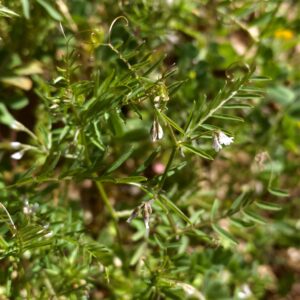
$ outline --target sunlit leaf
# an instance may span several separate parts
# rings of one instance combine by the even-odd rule
[[[221,227],[217,224],[212,224],[212,227],[215,232],[223,238],[233,244],[238,244],[237,240],[227,231]]]
[[[182,219],[186,222],[190,224],[191,224],[191,222],[187,216],[182,212],[178,206],[177,206],[170,200],[166,197],[160,194],[159,199],[163,205],[164,205],[175,213],[178,217]]]
[[[272,211],[278,211],[282,209],[282,207],[274,203],[272,203],[264,201],[257,201],[256,200],[255,205],[262,209]]]
[[[201,157],[209,160],[213,160],[213,157],[209,155],[209,154],[202,150],[198,148],[196,148],[186,143],[181,143],[181,145],[184,149],[197,155]]]
[[[289,197],[289,193],[287,191],[279,189],[274,189],[276,188],[269,187],[268,189],[269,193],[275,196],[280,197]]]

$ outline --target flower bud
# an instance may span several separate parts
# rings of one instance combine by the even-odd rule
[[[17,152],[16,152],[11,155],[11,158],[15,160],[20,160],[23,156],[25,152],[26,151],[22,150]]]
[[[21,143],[16,141],[10,143],[11,148],[15,149],[19,149],[21,147]]]
[[[157,142],[155,141],[159,140],[163,138],[163,130],[158,121],[156,120],[158,119],[155,119],[152,125],[151,130],[151,138],[152,142]]]

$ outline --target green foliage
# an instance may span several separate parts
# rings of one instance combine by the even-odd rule
[[[291,67],[297,63],[298,47],[299,5],[292,1],[194,1],[77,1],[16,0],[0,2],[0,121],[1,125],[0,144],[0,299],[264,299],[279,295],[294,296],[295,285],[298,279],[295,257],[299,256],[298,217],[299,137],[298,72]]]

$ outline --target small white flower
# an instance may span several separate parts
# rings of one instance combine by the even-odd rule
[[[205,300],[205,299],[204,295],[193,286],[189,284],[182,282],[178,282],[177,280],[176,285],[182,288],[187,295],[188,296],[193,296],[193,298],[201,300]]]
[[[24,131],[24,125],[21,123],[15,120],[14,120],[10,126],[12,129],[19,131]]]
[[[170,43],[175,44],[179,43],[179,36],[175,34],[177,33],[173,32],[169,32],[167,36],[167,38]]]
[[[229,145],[232,143],[233,143],[234,138],[232,137],[227,136],[226,134],[221,131],[220,131],[216,133],[215,133],[213,137],[213,142],[212,146],[215,151],[218,152],[221,148],[222,150],[222,145],[228,146]]]
[[[49,238],[53,236],[53,232],[51,231],[44,235],[45,238]]]
[[[36,212],[39,206],[39,205],[40,204],[36,203],[32,205],[29,203],[28,199],[26,199],[24,200],[23,213],[26,215],[30,215]],[[45,225],[44,228],[46,228]]]
[[[16,141],[10,143],[11,148],[15,149],[19,149],[21,145],[21,143]]]
[[[159,140],[163,138],[164,133],[162,127],[161,128],[160,124],[158,124],[158,135],[157,136]]]
[[[166,4],[172,6],[174,4],[174,0],[166,0]]]
[[[118,268],[121,268],[123,264],[121,259],[118,257],[114,257],[113,261],[114,265]]]
[[[23,156],[25,152],[26,151],[21,150],[23,151],[20,151],[16,152],[11,155],[11,158],[16,160],[20,160]]]
[[[153,102],[154,100],[154,106],[157,108],[161,107],[160,106],[160,98],[162,97],[158,96],[155,96]]]
[[[24,206],[23,209],[23,213],[26,215],[30,215],[32,212],[32,208],[31,210],[30,206]]]
[[[55,103],[56,104],[51,105],[50,108],[52,110],[53,110],[59,107],[59,105]]]
[[[162,139],[164,134],[163,130],[158,121],[155,119],[152,125],[151,130],[151,138],[152,142],[156,142],[158,140]]]
[[[221,144],[226,145],[230,145],[233,141],[234,138],[233,137],[229,137],[221,131],[220,131],[218,135],[220,144],[223,145]]]
[[[143,210],[142,215],[143,213],[144,222],[146,230],[146,234],[147,238],[149,236],[150,226],[150,217],[152,213],[152,206],[151,206],[153,201],[151,200],[149,201],[144,203]]]
[[[15,121],[11,124],[11,128],[14,129],[18,129],[19,127],[17,122]]]
[[[252,294],[251,290],[247,284],[243,284],[245,285],[242,285],[240,290],[237,294],[238,298],[241,299],[246,299],[250,298]]]
[[[214,135],[213,139],[213,143],[212,145],[213,149],[217,152],[222,149],[222,145],[220,143],[217,135]]]
[[[144,223],[145,225],[146,231],[149,231],[150,227],[149,223],[149,219],[144,219]]]

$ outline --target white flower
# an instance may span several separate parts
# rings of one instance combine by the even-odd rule
[[[51,231],[44,235],[45,238],[49,238],[53,236],[53,232]]]
[[[149,223],[149,219],[144,219],[144,223],[145,225],[146,231],[149,231],[150,227]]]
[[[152,142],[156,142],[158,140],[162,139],[164,134],[163,130],[158,121],[155,119],[152,125],[151,130],[151,138]]]
[[[121,259],[118,257],[114,257],[113,261],[114,265],[118,268],[121,268],[123,264]]]
[[[158,135],[157,136],[159,140],[163,138],[164,133],[162,127],[161,128],[160,124],[158,124]]]
[[[10,143],[11,148],[16,149],[20,148],[21,144],[20,142],[15,141]]]
[[[15,120],[11,123],[10,127],[15,130],[20,131],[24,131],[24,127],[25,128],[23,124]]]
[[[16,152],[11,155],[11,158],[16,160],[20,160],[23,156],[25,152],[26,151],[21,150],[23,151],[20,151]]]
[[[152,213],[152,208],[151,206],[153,201],[151,200],[149,201],[144,203],[143,210],[142,215],[143,213],[144,222],[146,230],[146,234],[147,238],[149,236],[150,226],[150,217]]]
[[[174,4],[174,0],[166,0],[166,4],[170,6],[172,6]]]
[[[226,134],[221,131],[215,133],[213,137],[213,142],[212,146],[215,151],[218,152],[221,148],[222,150],[222,145],[226,145],[225,146],[232,144],[234,139],[235,138],[227,136]]]
[[[243,285],[242,285],[240,290],[237,294],[238,298],[241,299],[247,299],[251,297],[252,293],[248,285],[249,284],[245,284]]]
[[[59,107],[59,105],[55,103],[56,104],[51,105],[50,108],[52,110],[53,110]]]
[[[188,297],[193,296],[194,299],[205,300],[205,299],[204,295],[193,286],[189,284],[182,282],[177,282],[179,281],[175,282],[176,286],[178,286],[182,288],[187,295]]]
[[[23,213],[27,215],[28,215],[32,213],[32,210],[29,204],[29,203],[28,199],[26,199],[24,200]]]
[[[220,144],[223,145],[221,144],[226,145],[230,145],[233,141],[234,138],[233,137],[229,137],[221,131],[220,131],[218,135]]]
[[[154,106],[157,108],[161,107],[160,106],[160,98],[162,97],[158,96],[155,96],[154,101],[153,99],[154,103]]]
[[[222,145],[220,143],[217,135],[214,135],[213,138],[213,142],[212,146],[215,151],[218,152],[221,148],[222,150]]]

